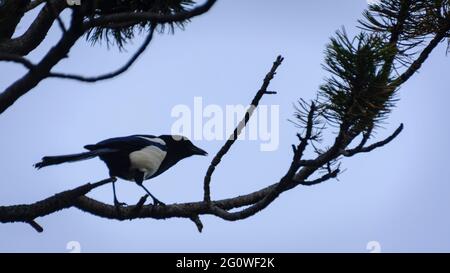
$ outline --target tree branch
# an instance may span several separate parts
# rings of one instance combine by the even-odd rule
[[[247,124],[250,118],[254,111],[257,107],[263,95],[268,93],[267,89],[271,81],[276,73],[277,68],[280,66],[284,57],[278,56],[271,69],[265,78],[261,87],[253,99],[243,118],[223,146],[215,156],[210,164],[204,178],[204,201],[209,202],[211,201],[210,192],[210,185],[211,177],[215,169],[220,163],[222,159],[237,139],[243,129]]]
[[[113,205],[106,204],[85,196],[89,191],[112,181],[111,178],[92,184],[88,184],[56,195],[38,202],[28,205],[0,206],[0,223],[24,222],[29,224],[38,231],[42,231],[42,227],[34,221],[37,217],[41,217],[72,206],[96,216],[123,221],[141,218],[166,219],[175,217],[188,219],[194,222],[197,228],[201,232],[203,225],[199,217],[201,215],[214,215],[228,221],[234,221],[244,219],[254,215],[268,206],[284,192],[293,189],[299,185],[310,186],[321,183],[337,176],[339,172],[339,167],[333,171],[328,166],[328,173],[319,178],[310,181],[306,180],[309,175],[313,173],[324,164],[330,165],[330,161],[340,155],[338,148],[347,145],[349,141],[344,132],[346,127],[342,126],[333,146],[327,151],[312,160],[307,160],[312,164],[302,165],[303,169],[293,176],[298,167],[292,172],[292,165],[280,181],[262,189],[248,194],[220,200],[211,201],[209,194],[209,183],[215,167],[220,163],[221,159],[229,150],[249,120],[253,112],[258,105],[263,95],[269,93],[267,89],[276,72],[277,69],[284,59],[280,55],[274,63],[270,71],[266,76],[262,85],[252,101],[251,106],[230,137],[214,158],[205,177],[204,186],[207,190],[208,196],[199,202],[166,205],[164,206],[144,205],[147,196],[142,197],[136,205],[118,208]],[[314,115],[316,108],[312,102],[308,115],[305,136],[300,138],[300,143],[293,158],[293,162],[297,161],[301,162],[300,150],[302,154],[307,145],[307,141],[311,139],[314,121]],[[361,152],[385,145],[400,132],[397,132],[386,140],[361,149]],[[242,208],[240,211],[230,212],[230,210]]]
[[[54,72],[54,73],[50,72],[48,76],[49,77],[75,80],[83,82],[87,82],[91,83],[109,79],[116,77],[125,72],[130,68],[146,49],[152,40],[155,29],[155,27],[152,27],[144,42],[141,46],[133,55],[123,66],[116,70],[112,72],[97,76],[93,77],[87,77],[79,75],[67,74]]]
[[[26,10],[27,11],[29,11],[35,8],[41,4],[47,1],[48,0],[35,0],[31,2],[30,2],[27,7]]]
[[[338,167],[337,169],[331,172],[329,172],[321,177],[311,181],[295,181],[299,184],[305,186],[311,186],[319,184],[328,180],[332,178],[336,178],[339,173],[340,173],[340,169]]]
[[[423,64],[428,58],[431,53],[444,38],[445,40],[447,33],[450,29],[450,22],[447,27],[437,33],[434,37],[429,43],[423,50],[420,54],[418,58],[412,63],[406,71],[393,81],[390,85],[396,87],[401,85],[407,81],[420,69]]]
[[[36,18],[24,34],[16,38],[0,42],[0,52],[21,55],[23,56],[26,55],[39,46],[46,36],[48,32],[56,18],[55,13],[59,14],[63,10],[67,7],[66,0],[49,0],[53,4],[54,10],[53,10],[47,5],[44,6],[39,13]]]
[[[26,68],[30,70],[34,69],[35,67],[35,66],[32,62],[25,58],[19,55],[10,54],[6,53],[0,53],[0,61],[13,62],[21,64]]]
[[[53,15],[56,19],[60,28],[61,29],[63,33],[67,32],[66,28],[63,21],[62,20],[59,15],[60,11],[56,8],[50,0],[45,0],[49,8],[53,13]]]
[[[182,12],[170,15],[164,15],[146,12],[138,13],[121,13],[110,15],[96,17],[83,23],[84,15],[80,9],[74,9],[73,12],[78,14],[78,18],[76,24],[72,20],[70,29],[66,31],[64,26],[60,20],[60,24],[64,32],[63,36],[56,46],[51,49],[41,61],[37,64],[24,76],[11,85],[0,94],[0,114],[10,107],[14,102],[33,88],[38,85],[40,81],[49,76],[88,82],[93,82],[112,78],[124,72],[135,62],[145,49],[150,42],[154,31],[154,26],[158,23],[171,22],[175,22],[188,19],[206,12],[213,6],[216,0],[208,0],[206,3],[186,12]],[[127,16],[131,16],[139,22],[144,21],[151,21],[153,25],[151,32],[144,44],[132,58],[121,68],[116,71],[103,75],[95,77],[87,77],[58,73],[50,73],[51,69],[63,58],[66,56],[71,48],[80,37],[85,33],[87,24],[91,22],[100,22],[116,18],[119,22]],[[0,51],[5,54],[24,55],[39,45],[44,38],[53,21],[59,17],[59,13],[67,6],[66,2],[61,0],[49,0],[25,34],[21,37],[0,43]],[[23,59],[18,58],[10,59],[23,64],[31,68],[30,64]],[[40,37],[30,36],[36,31],[43,35]],[[24,42],[27,46],[20,47]]]
[[[293,144],[293,149],[294,153],[292,161],[289,169],[286,175],[286,179],[291,179],[301,166],[301,161],[304,152],[307,146],[309,141],[311,140],[314,123],[314,117],[316,109],[315,103],[312,102],[307,116],[306,125],[306,129],[305,136],[302,137],[299,133],[297,136],[300,141],[297,147]]]
[[[42,228],[34,221],[35,218],[42,217],[66,208],[72,207],[77,200],[77,198],[86,194],[92,190],[108,183],[113,182],[116,178],[110,178],[94,183],[89,183],[71,190],[65,191],[40,201],[27,205],[0,206],[0,222],[2,223],[23,222],[28,223],[34,227],[37,231],[41,232]]]
[[[61,60],[66,57],[71,48],[83,34],[81,27],[82,20],[82,16],[75,11],[74,12],[70,29],[64,34],[57,44],[49,51],[39,63],[34,66],[34,69],[31,70],[20,79],[15,82],[7,88],[6,88],[4,92],[0,93],[0,114],[10,107],[14,102],[33,88],[38,85],[41,80],[48,76],[51,69]]]
[[[38,232],[40,233],[43,232],[44,229],[34,220],[29,220],[31,221],[26,222]]]
[[[126,12],[113,14],[100,16],[94,18],[84,23],[84,30],[96,27],[107,27],[113,24],[124,23],[128,25],[133,25],[137,24],[141,22],[151,22],[155,24],[160,24],[176,22],[184,21],[205,13],[209,11],[212,6],[216,3],[216,0],[207,0],[204,4],[197,7],[189,11],[181,12],[175,14],[165,15],[157,13],[149,12]]]
[[[366,147],[362,147],[362,146],[352,149],[343,151],[342,154],[347,157],[350,157],[356,154],[361,153],[368,153],[389,143],[394,139],[400,134],[404,127],[403,123],[394,131],[394,133],[382,141],[377,142]]]
[[[5,40],[9,40],[13,35],[16,30],[17,26],[19,23],[25,12],[26,7],[30,0],[2,0],[0,3],[0,41]]]

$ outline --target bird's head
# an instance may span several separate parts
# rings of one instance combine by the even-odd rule
[[[163,139],[171,153],[175,153],[181,158],[190,157],[188,156],[196,155],[200,155],[204,156],[208,155],[208,153],[202,149],[196,146],[186,137],[178,135],[161,135],[163,136],[159,136],[159,138]]]

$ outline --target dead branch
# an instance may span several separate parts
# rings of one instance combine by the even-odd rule
[[[224,155],[226,154],[237,139],[243,129],[247,124],[250,118],[254,111],[258,106],[261,99],[263,95],[268,94],[267,89],[271,81],[275,75],[277,69],[281,64],[283,60],[282,56],[278,56],[271,69],[265,78],[261,87],[256,94],[252,101],[243,118],[223,146],[215,156],[212,161],[206,173],[204,180],[204,201],[209,202],[211,201],[210,192],[210,185],[211,177],[216,167],[220,162]]]

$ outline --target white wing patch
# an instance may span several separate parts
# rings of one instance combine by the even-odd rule
[[[140,138],[154,142],[164,145],[166,145],[166,143],[160,138],[152,138],[141,136],[138,137]]]
[[[137,169],[145,173],[144,179],[146,179],[151,176],[157,171],[165,157],[167,153],[159,148],[155,146],[149,146],[140,150],[132,152],[129,156],[131,164],[131,169],[135,170]],[[156,142],[157,138],[151,140]]]

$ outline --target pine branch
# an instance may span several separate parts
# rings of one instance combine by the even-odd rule
[[[407,81],[420,69],[423,64],[428,58],[431,53],[438,45],[441,42],[448,36],[447,32],[450,31],[450,22],[447,27],[437,33],[429,43],[422,51],[417,59],[409,66],[407,70],[392,82],[391,86],[397,87],[401,85]]]
[[[356,148],[343,151],[342,154],[347,157],[350,157],[355,155],[359,153],[368,153],[389,143],[397,137],[402,131],[405,125],[401,124],[394,132],[394,133],[382,141],[377,142],[366,147],[362,146],[365,144],[360,145]]]

